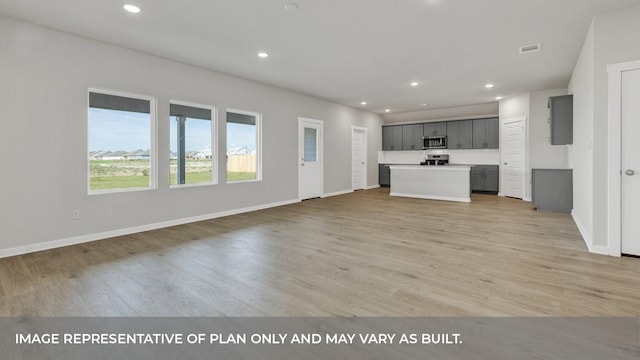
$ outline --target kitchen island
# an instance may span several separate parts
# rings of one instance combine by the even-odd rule
[[[390,165],[391,179],[391,184],[390,195],[394,196],[462,202],[471,202],[470,174],[471,166],[457,165],[426,166],[420,165]]]

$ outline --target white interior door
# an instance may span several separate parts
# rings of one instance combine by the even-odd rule
[[[640,217],[640,144],[638,140],[640,136],[640,69],[622,72],[621,101],[621,127],[622,141],[621,164],[622,173],[621,182],[621,252],[625,254],[640,255],[640,227],[637,222]]]
[[[303,200],[323,196],[323,122],[318,120],[299,118],[299,150],[298,154],[299,180],[299,198]]]
[[[358,190],[366,188],[366,169],[367,168],[366,161],[367,157],[366,144],[366,128],[358,128],[354,127],[352,130],[352,186],[353,190]]]
[[[503,164],[502,169],[503,188],[501,190],[501,195],[516,198],[524,199],[525,173],[525,142],[524,119],[517,119],[519,120],[508,121],[504,123],[502,136],[503,142],[501,149],[501,155]]]

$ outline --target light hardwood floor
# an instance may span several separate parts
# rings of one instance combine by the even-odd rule
[[[324,199],[314,199],[298,204],[163,229],[0,260],[0,316],[130,316],[134,315],[159,316],[328,316],[333,315],[386,316],[547,315],[640,316],[640,259],[607,257],[588,253],[576,227],[568,214],[534,212],[530,203],[488,195],[473,195],[473,203],[467,204],[388,197],[388,189],[377,189]]]

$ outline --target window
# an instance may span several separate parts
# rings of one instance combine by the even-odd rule
[[[215,146],[213,129],[215,129],[215,108],[184,103],[172,102],[170,104],[170,184],[174,186],[198,184],[212,184],[216,182],[215,159]]]
[[[317,128],[310,128],[304,127],[304,161],[309,162],[316,162],[317,160]]]
[[[260,168],[261,164],[260,157],[260,133],[259,114],[250,112],[231,110],[227,110],[227,182],[261,180]]]
[[[152,135],[155,127],[155,104],[152,98],[128,95],[99,90],[89,90],[88,129],[89,192],[96,192],[155,188],[154,144]]]

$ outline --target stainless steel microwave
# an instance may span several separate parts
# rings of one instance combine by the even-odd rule
[[[423,138],[423,149],[446,149],[447,147],[447,137],[445,136],[426,136],[424,137]]]

